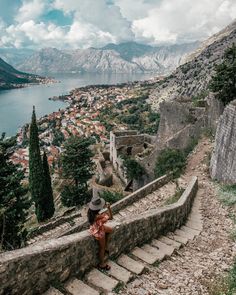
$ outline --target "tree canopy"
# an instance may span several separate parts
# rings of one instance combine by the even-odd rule
[[[88,189],[87,184],[88,180],[92,177],[94,168],[94,164],[92,160],[93,153],[90,148],[91,140],[87,138],[72,136],[66,141],[64,146],[65,150],[62,156],[62,164],[63,176],[69,180],[72,180],[73,184],[71,185],[66,185],[61,195],[62,203],[67,206],[80,205],[84,203],[87,198]]]
[[[211,81],[209,85],[210,90],[216,93],[217,98],[221,100],[224,104],[225,105],[232,101],[232,100],[236,99],[236,47],[234,43],[232,46],[225,51],[224,58],[223,62],[215,67],[216,72]]]
[[[30,202],[27,196],[27,188],[21,184],[24,177],[23,171],[20,168],[9,161],[9,156],[0,142],[0,248],[7,250],[11,250],[23,246],[26,239],[27,232],[24,226],[28,213],[27,213],[30,206]]]

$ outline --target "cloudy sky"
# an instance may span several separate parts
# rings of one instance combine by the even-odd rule
[[[154,45],[166,43],[181,43],[204,39],[222,29],[236,18],[236,0],[199,0],[195,1],[191,0],[0,0],[0,47],[35,48],[47,47],[68,48],[75,48],[100,47],[108,43],[117,43],[127,41],[134,41]]]

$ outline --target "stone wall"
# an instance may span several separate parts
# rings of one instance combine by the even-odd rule
[[[42,234],[59,226],[67,222],[69,222],[75,219],[76,218],[81,216],[81,212],[76,212],[72,214],[68,209],[68,214],[70,214],[69,216],[61,216],[57,218],[57,219],[42,225],[31,231],[28,235],[28,239],[30,239],[38,235]],[[72,209],[75,210],[75,209],[76,208]],[[63,213],[66,214],[66,213],[67,212]]]
[[[236,184],[236,100],[235,100],[226,107],[219,121],[216,134],[215,141],[215,148],[212,156],[210,168],[212,178],[225,183],[232,184]]]
[[[211,92],[208,96],[206,102],[207,100],[206,109],[207,117],[206,119],[207,127],[212,130],[213,134],[217,133],[216,132],[218,121],[223,112],[224,108],[223,104],[220,100],[216,99],[214,95]]]
[[[165,175],[153,181],[134,192],[123,198],[119,201],[115,203],[111,206],[113,213],[116,213],[121,210],[139,200],[158,189],[164,185],[169,182],[172,176],[170,173],[169,175]],[[71,228],[66,234],[67,235],[75,233],[85,229],[88,227],[88,222],[86,221],[82,223]],[[105,190],[103,186],[95,185],[93,193],[96,194]]]
[[[1,284],[0,289],[0,295],[11,295],[15,294],[28,295],[35,295],[40,294],[47,290],[51,284],[58,282],[63,282],[71,276],[83,277],[84,273],[98,263],[98,246],[95,240],[86,231],[75,234],[61,238],[42,242],[22,249],[0,254],[0,280]],[[146,213],[135,216],[120,223],[113,223],[114,233],[113,231],[110,247],[111,253],[114,258],[121,254],[129,251],[136,246],[142,245],[152,239],[181,226],[186,220],[191,208],[191,206],[197,191],[197,178],[194,177],[177,203],[157,209],[151,210]]]

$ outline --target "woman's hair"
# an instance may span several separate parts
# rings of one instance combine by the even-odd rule
[[[90,224],[91,225],[94,223],[96,216],[99,212],[101,210],[93,210],[89,208],[87,213],[88,221]]]

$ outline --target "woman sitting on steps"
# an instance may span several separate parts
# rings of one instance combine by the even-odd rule
[[[109,254],[108,247],[108,243],[110,239],[110,235],[112,232],[112,228],[104,224],[108,221],[108,220],[113,218],[112,212],[109,203],[105,203],[105,200],[101,198],[98,196],[94,196],[90,202],[89,205],[88,213],[87,213],[89,224],[90,222],[90,227],[89,231],[92,236],[99,242],[99,258],[100,262],[99,264],[99,268],[105,270],[110,270],[110,265],[106,264],[104,259],[105,253]],[[108,210],[108,214],[106,213],[99,213],[101,209],[105,208],[105,206]]]

